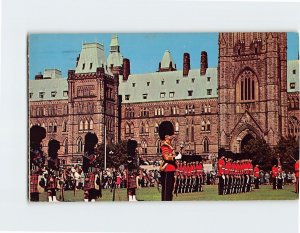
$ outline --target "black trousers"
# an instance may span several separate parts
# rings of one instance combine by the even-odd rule
[[[254,182],[255,184],[255,189],[259,189],[259,178],[255,178]]]
[[[174,174],[176,172],[161,172],[161,176],[162,192],[162,201],[172,201],[173,196],[173,192],[175,179]]]

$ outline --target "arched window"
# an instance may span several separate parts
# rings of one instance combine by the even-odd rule
[[[212,106],[208,105],[208,113],[212,112],[211,111],[211,107]]]
[[[130,126],[130,134],[134,134],[134,123],[132,122]]]
[[[54,122],[53,127],[53,132],[56,133],[57,131],[57,124],[58,123]]]
[[[202,121],[201,124],[201,131],[205,131],[205,121]]]
[[[186,131],[186,141],[189,141],[189,128],[187,124]]]
[[[130,134],[130,127],[129,123],[125,123],[125,134]]]
[[[161,111],[161,115],[164,115],[164,108],[162,106]]]
[[[147,122],[145,124],[145,133],[149,133],[149,126]]]
[[[159,127],[157,123],[155,123],[154,132],[154,133],[158,133],[158,129]]]
[[[67,122],[68,121],[64,120],[62,126],[62,132],[67,132]]]
[[[41,126],[44,128],[46,128],[45,125],[44,121]]]
[[[300,124],[299,120],[295,117],[293,116],[289,118],[289,124],[288,128],[289,132],[289,135],[298,137],[299,136]]]
[[[64,154],[68,154],[68,139],[66,138],[64,142]]]
[[[142,154],[146,155],[147,153],[147,143],[144,141],[141,142]]]
[[[79,131],[83,131],[83,122],[84,121],[80,120],[79,127]]]
[[[175,132],[179,132],[179,123],[177,122],[175,122]]]
[[[143,134],[145,133],[145,126],[143,122],[141,124],[140,133]]]
[[[194,127],[192,123],[191,130],[191,142],[194,142]]]
[[[257,90],[258,92],[258,84],[257,79],[254,73],[250,70],[247,69],[243,71],[239,77],[236,84],[236,91],[237,101],[240,102],[246,102],[253,101],[257,99],[258,95]]]
[[[154,115],[157,116],[158,114],[157,108],[155,108],[154,111]]]
[[[83,142],[81,138],[78,138],[77,141],[77,153],[82,153],[83,151]]]
[[[207,113],[207,107],[208,106],[204,105],[204,112]]]
[[[211,131],[211,125],[209,120],[207,120],[206,125],[206,131]]]
[[[93,130],[93,120],[91,119],[89,123],[89,129],[92,130]]]
[[[85,119],[84,130],[88,130],[89,128],[87,119],[86,121]]]
[[[205,153],[209,152],[209,143],[207,138],[206,137],[203,141],[203,152]]]
[[[53,125],[51,121],[48,126],[48,132],[51,133],[53,132]]]

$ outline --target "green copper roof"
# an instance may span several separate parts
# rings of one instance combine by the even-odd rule
[[[183,71],[158,72],[142,74],[130,75],[127,81],[123,81],[120,75],[119,94],[123,96],[122,99],[123,103],[149,102],[164,101],[205,98],[212,98],[217,97],[217,68],[208,68],[205,76],[200,76],[200,70],[196,69],[190,70],[187,77],[183,77]],[[129,95],[129,101],[124,97]]]

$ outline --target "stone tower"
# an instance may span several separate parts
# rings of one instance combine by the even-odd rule
[[[252,32],[250,33],[219,33],[219,40],[218,86],[219,136],[219,148],[223,148],[236,152],[241,152],[244,146],[250,139],[258,137],[263,137],[271,146],[276,144],[281,136],[287,136],[287,47],[287,33],[264,33]]]
[[[75,162],[80,159],[83,152],[84,135],[90,131],[95,132],[98,137],[100,143],[104,142],[104,129],[106,125],[107,144],[118,141],[118,87],[119,83],[118,78],[118,74],[113,74],[107,66],[107,64],[103,45],[98,43],[85,43],[77,60],[76,69],[68,71],[68,87],[69,93],[68,97],[69,119],[69,128],[68,132],[69,146],[69,154],[72,154]]]

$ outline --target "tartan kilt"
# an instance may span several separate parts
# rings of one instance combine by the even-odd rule
[[[95,174],[91,172],[89,173],[85,176],[84,189],[86,191],[91,189],[95,189]]]
[[[40,175],[36,174],[31,174],[30,177],[30,193],[37,193],[38,191],[37,187],[38,185],[38,176]]]
[[[128,178],[128,183],[127,187],[130,188],[137,188],[136,180],[136,176],[134,175],[129,175]]]
[[[51,175],[47,180],[47,190],[52,189],[56,189],[57,187],[57,180],[55,176]]]

